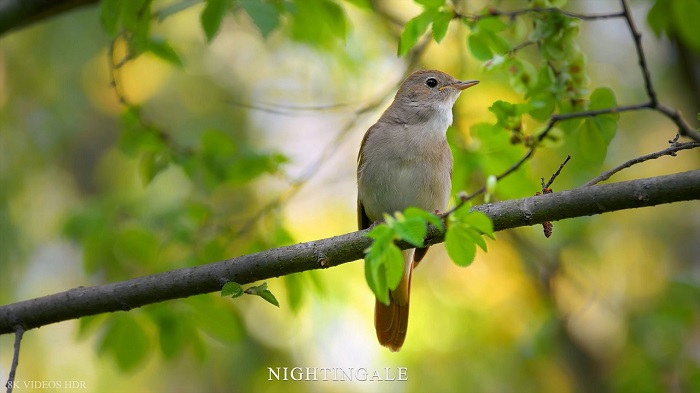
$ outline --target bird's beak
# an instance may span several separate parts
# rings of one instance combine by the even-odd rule
[[[451,87],[460,90],[464,90],[470,87],[477,85],[479,82],[478,80],[471,80],[467,81],[460,81],[454,84],[445,87]]]

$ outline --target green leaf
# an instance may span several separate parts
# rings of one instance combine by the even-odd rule
[[[368,11],[373,11],[372,0],[344,0],[349,3],[350,3],[363,10]]]
[[[476,253],[476,248],[474,240],[467,232],[467,226],[456,224],[458,225],[451,225],[448,230],[445,239],[445,244],[448,254],[455,264],[464,267],[469,266],[474,260]]]
[[[365,261],[365,276],[368,284],[377,298],[385,304],[389,304],[389,295],[388,291],[397,287],[403,274],[404,266],[402,254],[398,247],[393,243],[396,236],[393,230],[385,224],[381,224],[374,227],[367,236],[374,239],[371,246],[366,250]]]
[[[472,227],[480,233],[488,236],[493,239],[495,239],[493,222],[490,217],[483,213],[479,211],[470,211],[468,215],[466,215],[463,222]]]
[[[284,276],[284,281],[287,292],[288,305],[289,305],[291,311],[295,313],[298,312],[302,302],[303,289],[301,273]]]
[[[495,16],[493,17],[488,17],[480,19],[475,25],[474,29],[480,32],[488,32],[497,33],[502,31],[506,29],[508,25],[500,18]]]
[[[507,26],[498,18],[486,18],[478,21],[473,28],[471,33],[468,38],[468,44],[471,51],[475,58],[482,61],[490,60],[496,55],[502,55],[506,53],[510,50],[510,44],[502,36],[496,33],[502,30]]]
[[[534,66],[527,60],[515,58],[512,58],[507,61],[506,68],[509,73],[509,81],[511,86],[518,92],[526,96],[530,94],[534,90],[537,85],[537,72]],[[531,105],[528,105],[526,110],[530,111]]]
[[[429,9],[436,9],[444,5],[445,4],[445,0],[413,0],[417,3],[423,6],[424,8]]]
[[[422,218],[418,217],[414,217],[410,219],[404,218],[395,222],[392,226],[395,234],[401,239],[417,247],[424,247],[423,243],[427,230],[427,222]]]
[[[538,120],[543,121],[547,120],[554,110],[556,105],[555,99],[553,95],[547,92],[541,92],[531,97],[528,103],[530,109],[528,113],[534,118]]]
[[[449,225],[445,240],[446,248],[451,259],[459,266],[468,266],[474,260],[476,253],[476,244],[483,250],[487,252],[487,247],[486,243],[482,237],[484,235],[494,238],[493,224],[490,218],[482,212],[476,211],[471,211],[468,206],[464,205],[449,216]]]
[[[587,162],[591,165],[598,165],[602,163],[606,157],[608,144],[594,118],[589,118],[584,121],[578,131],[578,142],[576,148],[578,153],[573,156],[578,157],[582,160]]]
[[[413,207],[409,207],[403,212],[404,216],[408,219],[415,217],[419,217],[436,227],[442,231],[444,231],[444,225],[442,219],[436,215],[419,208]]]
[[[140,108],[136,107],[129,107],[121,116],[121,121],[122,131],[120,135],[118,144],[121,150],[126,154],[131,156],[135,156],[141,152],[146,151],[163,151],[166,147],[162,138],[158,134],[157,130],[144,126],[140,119]]]
[[[671,2],[663,0],[656,0],[650,10],[647,16],[647,23],[658,38],[665,31],[666,31],[672,22],[672,17]]]
[[[208,42],[211,42],[218,32],[222,23],[223,19],[231,5],[231,0],[206,0],[206,5],[200,17],[200,21]]]
[[[167,4],[163,8],[159,9],[155,15],[158,17],[158,22],[162,22],[169,17],[178,13],[188,8],[201,3],[201,0],[183,0],[181,1]]]
[[[243,289],[241,285],[235,282],[228,282],[223,285],[221,292],[221,296],[226,297],[231,296],[229,297],[235,298],[240,297],[244,293]]]
[[[158,256],[159,242],[154,232],[140,227],[128,228],[120,230],[113,235],[113,252],[120,264],[130,264],[145,267],[153,264]]]
[[[101,13],[100,18],[104,30],[111,36],[116,36],[122,23],[123,15],[127,2],[123,0],[102,0],[100,3],[100,9]]]
[[[347,22],[345,14],[341,6],[334,2],[329,0],[294,0],[295,11],[292,12],[291,25],[291,36],[295,40],[315,45],[320,48],[331,48],[339,42],[344,42],[347,32]]]
[[[278,9],[274,5],[258,0],[240,0],[240,4],[246,13],[249,15],[264,37],[266,37],[279,26],[280,16]]]
[[[368,237],[377,240],[383,239],[388,237],[389,239],[393,240],[393,231],[385,224],[380,224],[373,227],[366,235]]]
[[[527,113],[530,107],[526,104],[513,104],[499,99],[490,106],[488,110],[495,114],[498,120],[496,124],[506,129],[513,130],[521,128],[522,118],[522,114]]]
[[[606,145],[612,140],[616,133],[619,117],[619,113],[612,113],[610,114],[599,115],[589,119],[587,121],[594,123],[597,129],[598,129],[605,141]],[[591,110],[611,109],[617,106],[615,96],[612,90],[608,88],[598,88],[591,94],[589,108]]]
[[[225,344],[234,344],[247,337],[245,325],[236,311],[230,307],[230,302],[226,302],[218,301],[214,296],[204,295],[181,299],[190,307],[192,319],[196,324],[198,328],[209,336]]]
[[[273,294],[268,290],[266,290],[256,293],[256,294],[265,300],[269,303],[277,307],[280,307],[279,303]]]
[[[591,94],[590,101],[590,109],[592,110],[607,109],[615,107],[617,105],[614,93],[610,88],[598,88]]]
[[[675,28],[681,40],[696,51],[700,51],[700,23],[698,23],[698,19],[700,16],[700,1],[696,0],[685,0],[681,1],[675,1],[671,2],[675,25]]]
[[[365,257],[364,269],[366,282],[378,300],[384,304],[389,305],[389,291],[386,284],[385,270],[378,265],[377,258],[369,258],[369,253]]]
[[[251,295],[255,295],[259,296],[271,304],[275,305],[275,306],[279,307],[279,303],[275,297],[268,289],[267,283],[265,282],[259,285],[248,288],[243,292]]]
[[[484,239],[481,235],[482,235],[480,232],[473,228],[466,228],[465,231],[467,235],[471,238],[475,245],[479,246],[484,252],[487,252],[487,245]]]
[[[107,314],[98,314],[93,316],[80,317],[79,322],[78,339],[86,339],[94,336],[95,331],[107,318]]]
[[[151,38],[148,43],[147,49],[152,53],[158,57],[174,65],[181,67],[183,64],[181,59],[177,53],[170,44],[163,40],[158,40]]]
[[[437,13],[435,10],[429,9],[422,13],[407,22],[401,35],[398,50],[398,56],[402,56],[409,52],[416,44],[418,40],[426,31],[429,25],[431,24]]]
[[[123,29],[127,30],[131,34],[127,34],[128,42],[129,55],[133,58],[143,53],[149,49],[149,33],[151,25],[151,0],[133,0],[131,1],[122,1],[124,8],[122,12],[123,17],[122,22]]]
[[[453,11],[442,11],[437,14],[433,20],[432,25],[432,35],[434,40],[439,43],[444,39],[448,30],[450,23],[454,16]]]
[[[144,185],[148,185],[157,175],[168,167],[170,163],[170,156],[167,151],[148,151],[143,154],[139,162],[139,171]]]
[[[111,316],[107,323],[106,329],[98,350],[102,354],[110,355],[114,359],[121,370],[128,371],[135,369],[145,358],[149,352],[150,346],[150,341],[146,333],[140,323],[135,320],[134,316],[130,313],[118,313]]]
[[[477,60],[485,61],[489,60],[493,57],[493,53],[488,45],[488,41],[487,37],[483,34],[479,33],[471,33],[468,38],[468,45],[471,52]]]
[[[161,306],[154,310],[148,311],[154,318],[159,328],[158,335],[159,344],[161,351],[166,359],[172,359],[181,352],[194,336],[198,334],[196,330],[192,329],[192,326],[189,321],[183,320],[172,311]]]

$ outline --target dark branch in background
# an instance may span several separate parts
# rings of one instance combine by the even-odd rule
[[[649,107],[663,114],[674,122],[678,126],[680,134],[696,141],[700,143],[700,133],[693,129],[686,123],[677,110],[669,108],[658,102],[657,96],[652,83],[649,69],[643,49],[641,41],[641,34],[637,28],[626,0],[620,0],[623,10],[623,15],[633,37],[638,58],[638,62],[642,72],[647,94],[650,100]]]
[[[99,0],[0,0],[0,36],[12,30],[21,28],[42,20],[82,6],[97,3]]]
[[[176,270],[120,282],[91,287],[80,287],[63,292],[0,307],[0,334],[11,333],[19,326],[27,330],[53,323],[101,313],[129,310],[149,304],[217,291],[228,281],[244,284],[303,271],[339,265],[360,259],[371,242],[364,230],[316,241],[282,247],[206,265]],[[610,184],[597,185],[556,193],[477,206],[473,208],[486,214],[493,220],[495,231],[539,224],[546,221],[553,221],[614,211],[682,201],[700,199],[700,170],[677,174]],[[429,228],[427,245],[443,242],[443,234],[435,228]],[[407,243],[399,243],[402,248],[413,247]]]

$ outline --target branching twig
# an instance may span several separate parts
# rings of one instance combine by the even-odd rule
[[[677,110],[671,109],[658,102],[657,95],[652,83],[648,65],[641,41],[641,34],[637,28],[626,0],[619,0],[623,9],[622,13],[632,35],[638,59],[638,63],[641,69],[647,94],[650,100],[649,107],[661,113],[673,121],[678,127],[680,134],[696,141],[700,143],[700,133],[690,127],[680,115]]]
[[[678,132],[682,135],[690,138],[696,141],[696,142],[700,142],[700,133],[692,128],[683,118],[677,110],[669,108],[659,103],[654,109],[663,114],[675,123],[678,127]]]
[[[672,145],[663,150],[632,159],[610,170],[603,173],[597,177],[584,184],[583,187],[590,186],[599,183],[608,179],[614,174],[632,166],[646,161],[659,158],[666,155],[675,156],[677,151],[696,148],[700,147],[700,142],[696,142],[678,143],[679,135],[677,135],[673,140],[668,142]]]

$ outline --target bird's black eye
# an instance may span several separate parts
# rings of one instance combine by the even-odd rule
[[[430,77],[432,78],[428,78],[425,82],[426,86],[433,88],[437,86],[438,85],[438,81],[434,78]]]

